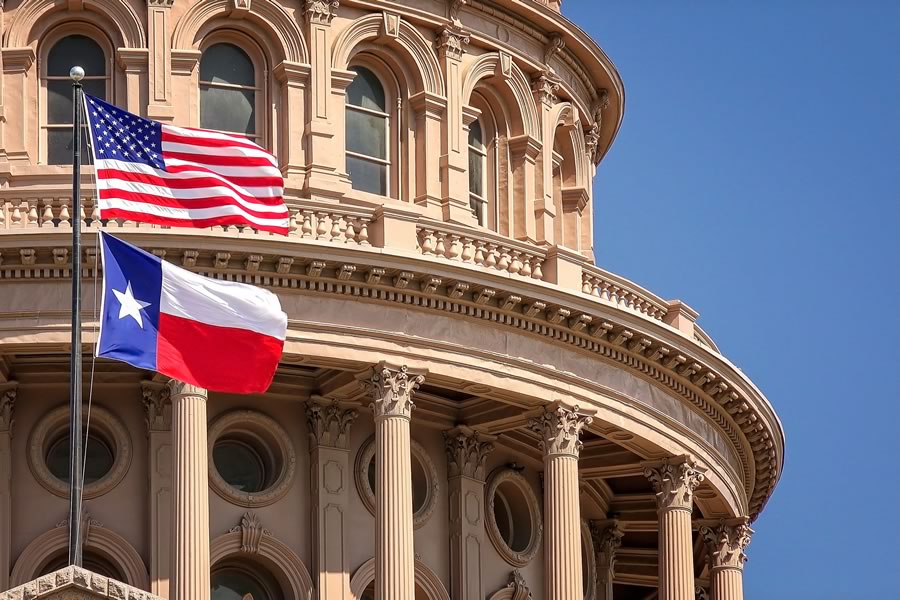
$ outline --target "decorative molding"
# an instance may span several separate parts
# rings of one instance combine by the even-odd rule
[[[685,456],[665,460],[658,463],[644,463],[644,474],[650,481],[656,494],[658,509],[678,509],[691,511],[693,507],[693,492],[705,479],[704,470],[700,469],[691,457]]]
[[[414,580],[417,594],[415,598],[419,598],[418,592],[422,592],[424,598],[421,600],[450,600],[450,596],[440,578],[416,556],[414,560]],[[352,599],[360,599],[366,589],[375,579],[376,564],[374,556],[359,566],[350,579],[349,586]]]
[[[532,80],[532,91],[536,100],[544,105],[551,106],[558,102],[557,93],[561,86],[560,80],[550,71],[541,71]]]
[[[443,433],[448,464],[448,478],[463,476],[483,481],[485,474],[485,464],[487,456],[494,448],[493,442],[497,437],[474,431],[464,426],[459,426]]]
[[[592,422],[592,417],[581,413],[578,405],[572,409],[557,404],[543,407],[543,411],[539,416],[530,418],[527,427],[541,436],[540,447],[543,451],[545,457],[563,454],[578,457],[583,446],[580,440],[580,434],[583,428]]]
[[[14,412],[17,394],[17,386],[11,388],[0,390],[0,433],[5,432],[11,435],[14,427]]]
[[[489,600],[533,600],[533,596],[531,591],[526,582],[525,578],[519,570],[515,569],[510,573],[507,585],[490,596]]]
[[[149,432],[156,431],[171,431],[172,427],[172,405],[170,399],[170,387],[166,385],[162,385],[147,381],[141,382],[142,398],[145,415],[145,423]]]
[[[315,24],[330,25],[336,15],[340,4],[339,0],[306,0],[304,10],[305,17],[310,24]]]
[[[487,483],[485,491],[485,511],[488,536],[497,551],[506,562],[515,567],[523,567],[529,564],[536,555],[541,545],[543,522],[541,515],[541,506],[528,480],[521,474],[520,470],[510,466],[499,468],[492,473]],[[509,547],[501,534],[495,518],[495,502],[498,489],[503,483],[511,483],[519,489],[525,501],[531,523],[531,534],[529,542],[523,550],[517,551]]]
[[[240,551],[245,553],[258,554],[261,540],[263,536],[272,536],[271,532],[263,527],[259,518],[254,512],[245,512],[238,525],[229,530],[230,533],[241,533],[241,540]]]
[[[314,585],[308,571],[302,561],[291,548],[264,529],[256,547],[255,557],[272,565],[272,570],[280,575],[279,580],[283,582],[285,597],[306,600],[313,598]],[[244,544],[243,532],[232,530],[210,541],[210,566],[214,569],[217,564],[232,557],[241,558]]]
[[[335,400],[330,401],[321,397],[314,397],[306,403],[306,413],[309,430],[310,449],[320,446],[348,449],[349,445],[349,434],[352,423],[358,415],[358,409],[345,407]]]
[[[566,44],[564,39],[560,33],[550,33],[547,37],[547,42],[544,48],[543,60],[543,64],[550,68],[550,62],[553,57],[565,48]]]
[[[174,0],[147,0],[148,7],[170,8],[174,5]]]
[[[700,535],[707,547],[710,561],[710,568],[714,570],[723,568],[742,569],[748,558],[744,551],[750,542],[753,532],[745,520],[735,523],[729,523],[723,520],[714,526],[701,526],[699,530]]]
[[[411,412],[415,406],[412,400],[412,394],[421,384],[424,380],[424,373],[411,373],[406,365],[396,368],[383,362],[376,365],[370,377],[364,380],[364,384],[375,401],[371,404],[376,418],[397,417],[410,418]]]
[[[460,29],[453,27],[446,27],[441,29],[436,39],[436,45],[440,56],[459,61],[464,53],[464,46],[468,44],[470,40],[469,34]]]

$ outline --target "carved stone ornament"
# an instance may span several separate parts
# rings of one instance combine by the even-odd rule
[[[695,600],[711,600],[710,595],[706,588],[700,586],[696,586],[695,591]]]
[[[206,389],[175,379],[170,379],[166,384],[169,391],[170,398],[173,400],[178,397],[187,396],[191,396],[200,397],[206,399],[208,394]]]
[[[494,448],[494,444],[484,440],[484,435],[478,432],[461,428],[443,432],[448,463],[448,478],[463,476],[483,481],[485,474],[485,464],[487,456]]]
[[[306,0],[304,12],[309,23],[322,24],[329,25],[336,15],[339,7],[339,0]]]
[[[552,105],[558,101],[557,93],[561,84],[560,80],[550,71],[542,71],[532,81],[532,90],[537,100],[542,103]]]
[[[506,587],[512,590],[511,600],[533,600],[532,594],[523,576],[518,569],[511,571],[508,583]]]
[[[14,417],[13,417],[17,393],[16,388],[0,391],[0,432],[11,432],[14,424]]]
[[[345,408],[336,401],[329,402],[323,399],[319,400],[314,399],[309,401],[306,406],[306,413],[309,430],[311,447],[320,446],[347,449],[349,442],[349,433],[351,425],[358,415],[358,410]]]
[[[710,565],[711,569],[726,568],[742,569],[747,557],[744,551],[750,542],[753,531],[746,523],[731,525],[722,522],[716,527],[704,526],[700,528],[700,535],[707,546],[710,558]]]
[[[564,49],[566,44],[561,34],[557,33],[553,33],[548,36],[548,41],[544,51],[543,63],[549,67],[549,63],[553,57]]]
[[[599,522],[594,520],[590,525],[591,532],[598,558],[598,567],[601,579],[605,580],[609,573],[615,570],[616,551],[621,547],[624,533],[617,520]]]
[[[468,33],[456,28],[447,27],[441,30],[436,40],[436,44],[440,54],[443,56],[457,60],[461,60],[464,50],[464,46],[469,43],[470,39]]]
[[[163,386],[146,381],[141,383],[142,391],[142,398],[145,414],[145,422],[147,426],[148,432],[155,431],[170,431],[172,427],[172,418],[170,396],[170,388],[167,386]]]
[[[147,0],[148,7],[155,7],[170,8],[174,5],[174,0]]]
[[[645,467],[644,474],[650,481],[656,493],[657,503],[660,509],[676,508],[688,510],[692,510],[693,492],[705,479],[703,472],[690,457],[683,457],[679,459],[668,460],[656,465],[649,465]]]
[[[251,5],[251,0],[232,0],[233,10],[242,13],[246,13],[250,11]]]
[[[459,14],[462,7],[468,4],[468,0],[448,0],[448,18],[455,24],[459,24]]]
[[[241,552],[257,554],[259,550],[260,541],[264,535],[271,536],[271,532],[263,527],[259,518],[255,513],[247,512],[242,517],[240,523],[229,531],[232,533],[241,533]]]
[[[564,454],[578,457],[583,445],[580,440],[580,431],[593,420],[590,416],[580,414],[578,405],[571,410],[563,406],[558,405],[550,407],[544,407],[544,411],[541,415],[531,418],[528,425],[529,429],[538,433],[541,437],[540,446],[546,456]]]
[[[393,368],[381,363],[375,367],[373,375],[364,382],[374,401],[371,406],[374,412],[375,418],[386,417],[402,417],[409,418],[414,405],[412,398],[412,394],[424,380],[424,374],[411,374],[405,365],[398,368]]]

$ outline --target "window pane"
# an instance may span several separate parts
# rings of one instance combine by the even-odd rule
[[[347,108],[346,113],[347,150],[364,155],[386,160],[387,156],[386,151],[387,118],[361,112]]]
[[[253,600],[272,600],[270,594],[266,591],[265,587],[250,574],[237,569],[226,569],[213,573],[211,584],[212,600],[243,600],[249,597]]]
[[[234,84],[255,87],[255,77],[253,63],[245,52],[233,44],[219,43],[211,46],[203,52],[200,64],[200,81],[205,82]]]
[[[213,450],[214,463],[222,478],[230,485],[236,489],[245,492],[258,492],[266,488],[266,480],[265,469],[262,460],[255,450],[248,445],[239,441],[225,440],[215,444]]]
[[[102,76],[106,74],[105,56],[100,46],[94,41],[84,35],[72,35],[61,39],[52,47],[48,54],[47,69],[47,76],[68,76],[71,68],[77,65],[84,69],[86,76]]]
[[[201,128],[213,129],[252,135],[256,133],[255,126],[255,92],[247,90],[226,89],[200,85],[200,100]]]
[[[483,148],[483,135],[480,123],[477,119],[469,125],[469,145],[481,149]]]
[[[352,182],[353,189],[359,190],[381,195],[386,195],[387,190],[386,186],[387,182],[387,166],[378,164],[358,158],[347,156],[346,163],[348,172]]]
[[[72,124],[72,86],[70,80],[47,80],[47,124]],[[83,80],[82,85],[85,93],[105,100],[106,80]]]
[[[47,130],[47,137],[48,149],[47,147],[48,164],[65,165],[67,164],[72,165],[72,134],[71,127],[67,128],[55,128]]]
[[[386,112],[386,104],[384,90],[379,80],[373,72],[363,67],[351,67],[351,70],[358,74],[347,89],[346,96],[348,104],[382,112]]]
[[[99,480],[111,470],[114,460],[113,454],[106,444],[94,437],[88,437],[85,449],[84,481],[86,485]],[[59,479],[65,481],[69,481],[69,458],[70,452],[68,435],[64,435],[51,446],[46,457],[46,464],[51,473]]]
[[[484,167],[485,157],[482,155],[470,149],[469,152],[469,189],[470,193],[483,197],[484,195]]]

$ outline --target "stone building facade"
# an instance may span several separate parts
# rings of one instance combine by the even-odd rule
[[[665,299],[594,264],[592,251],[593,173],[617,134],[624,110],[623,83],[609,58],[549,0],[10,0],[0,7],[0,592],[55,572],[52,581],[114,581],[168,599],[486,600],[739,599],[750,523],[760,514],[780,475],[784,453],[782,425],[762,392],[718,350],[686,303]],[[247,135],[279,156],[292,223],[287,238],[236,227],[192,231],[97,219],[91,166],[83,169],[84,211],[73,215],[71,200],[69,67],[76,61],[86,69],[85,89],[137,114],[182,125],[210,127]],[[284,356],[270,391],[253,398],[212,393],[120,364],[90,359],[96,332],[97,255],[93,232],[101,227],[197,273],[268,287],[278,294],[290,321]],[[91,397],[84,511],[85,574],[65,569],[70,231],[76,217],[84,227],[85,398]]]

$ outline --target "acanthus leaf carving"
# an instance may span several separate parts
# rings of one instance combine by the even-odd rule
[[[580,439],[581,430],[592,421],[592,417],[580,413],[578,405],[571,409],[561,405],[544,407],[542,414],[529,420],[528,428],[541,436],[540,445],[546,456],[561,454],[565,454],[578,457],[583,445]]]
[[[506,587],[512,589],[512,593],[511,600],[534,600],[530,589],[524,577],[517,568],[510,573],[508,583]]]
[[[330,402],[324,398],[314,397],[306,404],[306,412],[311,446],[324,446],[347,449],[349,444],[349,433],[351,425],[358,415],[358,410],[340,405],[336,400]]]
[[[372,375],[363,382],[374,400],[372,407],[376,418],[397,416],[409,418],[414,405],[412,398],[412,394],[424,380],[424,375],[410,373],[406,364],[397,369],[381,363],[375,367]]]
[[[557,93],[562,83],[557,76],[549,70],[545,70],[538,73],[532,80],[532,91],[536,99],[540,102],[547,105],[554,105],[558,100]]]
[[[259,518],[254,512],[247,512],[242,516],[240,524],[230,529],[230,533],[241,533],[241,551],[247,553],[251,553],[255,554],[259,552],[259,546],[263,536],[272,536],[271,532],[263,527]]]
[[[717,526],[701,526],[699,533],[708,549],[711,569],[726,568],[742,568],[747,559],[744,551],[751,541],[753,531],[745,521],[731,525],[722,520]]]
[[[624,532],[617,520],[609,520],[605,521],[591,521],[590,529],[597,555],[597,569],[600,580],[605,586],[615,569],[616,553],[621,546]]]
[[[543,63],[549,67],[550,62],[553,57],[564,49],[566,44],[565,41],[560,33],[551,33],[548,37],[548,41],[544,50]]]
[[[170,388],[167,386],[159,385],[146,381],[141,383],[142,393],[142,400],[145,413],[145,421],[148,432],[155,431],[170,431],[172,427],[172,420],[170,396]]]
[[[671,508],[688,510],[692,510],[693,492],[705,479],[704,473],[691,457],[681,457],[676,459],[668,459],[660,463],[645,465],[644,474],[650,481],[656,494],[657,504],[660,509],[667,509]]]
[[[306,0],[304,12],[309,23],[329,25],[336,15],[339,7],[339,0]]]
[[[448,463],[448,478],[463,476],[483,481],[485,474],[485,464],[487,456],[495,448],[491,441],[495,438],[464,427],[458,427],[444,432],[445,446]]]
[[[7,432],[11,433],[14,425],[14,411],[17,394],[17,387],[12,388],[0,391],[0,432]]]
[[[456,27],[445,27],[439,33],[436,39],[436,45],[441,56],[445,56],[455,60],[461,60],[464,50],[464,46],[469,43],[470,37],[468,33]]]

